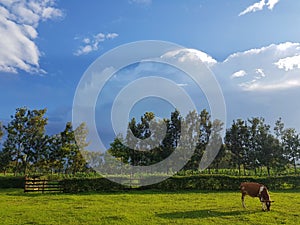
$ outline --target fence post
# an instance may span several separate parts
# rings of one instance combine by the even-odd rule
[[[45,178],[42,182],[42,193],[44,193],[45,185]]]

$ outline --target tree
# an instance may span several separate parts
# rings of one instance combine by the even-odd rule
[[[90,157],[85,149],[88,145],[86,139],[88,132],[85,123],[80,124],[74,131],[71,122],[67,122],[64,130],[58,134],[54,135],[49,138],[49,145],[48,147],[50,152],[49,157],[50,167],[52,172],[66,173],[70,173],[74,174],[77,172],[82,172],[87,170],[87,164],[86,160],[82,155]]]
[[[49,139],[49,153],[48,157],[49,163],[49,169],[51,172],[52,173],[56,172],[57,173],[64,173],[67,166],[67,157],[68,151],[63,151],[67,149],[62,148],[62,144],[61,135],[59,134],[53,134]]]
[[[114,140],[110,145],[110,149],[109,147],[108,153],[115,157],[115,158],[119,160],[123,163],[129,164],[128,163],[130,162],[131,158],[131,154],[132,150],[125,145],[124,146],[125,141],[120,134],[118,137],[114,139]]]
[[[300,158],[300,139],[299,135],[294,128],[288,128],[283,131],[283,133],[282,138],[284,151],[284,155],[289,162],[293,165],[295,174],[297,173],[297,162]]]
[[[200,131],[201,133],[200,126],[201,120],[200,115],[196,112],[198,111],[191,111],[182,119],[181,124],[181,133],[179,143],[179,149],[181,153],[182,151],[181,157],[184,159],[189,159],[183,168],[183,170],[198,170],[201,159],[203,153],[203,149],[201,148],[200,141]],[[193,150],[193,153],[191,157],[190,157],[186,154],[188,150]],[[190,149],[192,145],[193,149]]]
[[[6,153],[10,155],[11,159],[15,165],[15,173],[24,173],[26,174],[30,167],[37,163],[39,159],[43,158],[45,141],[45,125],[47,124],[47,120],[44,116],[46,112],[46,109],[36,110],[30,110],[25,107],[21,108],[18,108],[14,116],[11,116],[12,120],[4,128],[7,133],[7,137],[3,145],[3,149]]]
[[[80,151],[85,149],[84,148],[89,145],[86,141],[86,137],[88,132],[84,123],[81,124],[74,130],[71,122],[68,122],[63,132],[60,133],[60,138],[61,146],[57,153],[58,153],[60,158],[65,164],[65,172],[74,174],[77,172],[83,172],[88,169],[87,168],[87,164]]]
[[[195,111],[193,111],[188,114],[187,115],[183,121],[184,121],[186,127],[188,128],[187,137],[180,137],[186,140],[182,141],[188,145],[192,145],[194,142],[195,144],[195,149],[193,154],[191,158],[186,165],[185,164],[184,170],[199,170],[200,163],[204,152],[209,140],[209,135],[210,137],[212,127],[212,123],[210,119],[210,114],[204,109],[199,114]]]
[[[4,149],[3,148],[0,152],[0,171],[4,173],[4,176],[8,170],[9,170],[11,162],[12,161],[10,155],[8,151]]]
[[[282,141],[282,137],[284,132],[284,123],[283,123],[281,118],[279,118],[275,123],[274,132],[276,137],[280,142]]]
[[[4,134],[3,127],[2,123],[0,121],[0,140],[1,140]]]
[[[8,168],[10,162],[10,158],[9,154],[5,151],[4,150],[0,150],[0,171],[3,171],[4,175],[5,174]],[[1,140],[4,134],[4,132],[3,127],[1,121],[0,124],[0,140]],[[1,142],[0,144],[1,146]]]
[[[238,121],[233,121],[233,122],[232,126],[228,129],[227,128],[225,139],[226,148],[231,152],[232,158],[232,163],[238,167],[239,174],[241,174],[241,167],[243,164],[244,168],[248,160],[247,159],[248,144],[249,134],[247,127],[247,125],[245,121],[241,119],[236,120]]]
[[[170,148],[163,149],[165,148],[161,147],[165,144],[170,147],[172,141],[170,137],[168,133],[169,125],[170,125],[168,120],[156,120],[153,112],[146,112],[141,118],[141,122],[137,123],[135,118],[132,118],[128,125],[128,131],[126,135],[125,140],[118,138],[119,140],[114,141],[112,150],[115,157],[121,157],[131,165],[140,166],[144,166],[153,164],[160,161],[169,154]],[[165,138],[170,138],[169,141]]]
[[[210,160],[213,160],[211,164],[208,168],[216,168],[217,172],[220,164],[225,157],[226,153],[225,145],[222,143],[221,132],[223,129],[224,124],[222,121],[215,119],[217,120],[214,120],[212,125],[210,139],[210,146],[207,147],[206,153],[203,157],[207,155],[208,157],[205,158],[210,158]],[[207,162],[210,163],[210,162],[211,161]]]

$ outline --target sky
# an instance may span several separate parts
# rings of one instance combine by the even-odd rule
[[[72,107],[77,87],[84,74],[94,61],[108,52],[125,44],[147,40],[155,40],[174,43],[185,48],[175,54],[178,60],[188,59],[203,62],[217,79],[223,94],[226,107],[226,127],[230,126],[233,120],[239,118],[264,117],[272,126],[280,116],[286,126],[295,128],[300,132],[300,100],[300,33],[298,27],[300,23],[300,0],[188,0],[184,1],[174,0],[92,0],[86,1],[74,0],[70,1],[54,0],[0,0],[0,121],[5,124],[15,112],[16,108],[25,106],[31,109],[47,108],[48,123],[47,130],[50,134],[62,131],[66,122],[72,120]],[[170,78],[187,92],[199,109],[209,107],[209,103],[203,92],[181,71],[155,63],[139,63],[127,67],[117,72],[99,95],[96,109],[98,129],[108,144],[111,139],[112,128],[110,114],[113,100],[124,86],[137,79],[149,75],[153,76],[159,72],[160,76]],[[137,117],[144,111],[154,111],[159,116],[165,116],[174,109],[173,105],[162,99],[154,98],[145,98],[131,110],[130,115]]]

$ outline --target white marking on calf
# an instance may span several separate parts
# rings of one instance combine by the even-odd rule
[[[262,185],[259,189],[259,194],[260,200],[262,204],[262,210],[265,211],[267,207],[266,208],[266,203],[264,198],[263,197],[262,195],[261,197],[261,193],[264,191],[265,187],[263,186]]]
[[[259,190],[259,196],[260,196],[265,187],[263,186],[261,186]]]

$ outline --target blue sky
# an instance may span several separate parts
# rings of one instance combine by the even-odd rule
[[[300,93],[300,31],[297,27],[300,23],[300,0],[188,0],[184,1],[158,0],[94,0],[84,1],[74,0],[70,1],[40,0],[0,0],[0,102],[0,121],[7,122],[18,107],[26,106],[30,108],[47,108],[49,120],[48,131],[57,132],[63,129],[65,123],[71,120],[73,99],[76,88],[82,76],[91,63],[104,53],[123,44],[144,40],[163,40],[184,46],[188,49],[182,53],[187,57],[196,55],[195,60],[202,60],[215,75],[222,89],[227,109],[227,125],[234,119],[263,115],[272,125],[278,117],[282,117],[287,126],[300,130],[300,104],[298,100]],[[192,85],[180,84],[193,95],[196,90]],[[150,99],[146,104],[160,105],[162,103]],[[199,107],[206,106],[205,100],[202,99]],[[177,74],[176,82],[180,83],[180,74]],[[103,106],[99,110],[104,112],[108,109]],[[113,81],[110,87],[115,90],[114,85]]]

